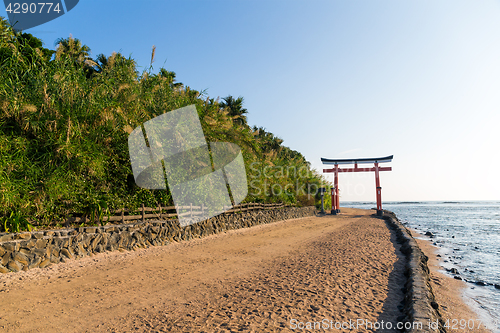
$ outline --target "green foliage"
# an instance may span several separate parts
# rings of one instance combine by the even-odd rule
[[[5,231],[28,230],[32,224],[44,226],[63,225],[69,215],[90,217],[90,223],[102,223],[111,211],[125,207],[137,211],[141,204],[150,207],[173,204],[169,191],[148,190],[135,186],[128,150],[128,136],[135,127],[165,112],[192,104],[196,106],[207,142],[232,142],[241,147],[248,176],[249,192],[246,201],[297,203],[300,195],[311,195],[317,205],[319,198],[315,193],[307,193],[309,185],[323,183],[323,177],[311,171],[309,164],[301,154],[282,145],[282,140],[262,128],[250,128],[247,123],[242,98],[225,97],[222,103],[176,81],[174,72],[161,68],[158,74],[147,72],[139,73],[135,61],[118,53],[107,57],[101,54],[94,60],[89,57],[90,49],[76,38],[59,39],[56,51],[45,49],[41,41],[29,34],[16,33],[4,19],[0,18],[0,215]],[[288,173],[279,173],[279,168],[288,168]]]
[[[33,227],[28,221],[21,213],[12,211],[9,216],[1,217],[0,222],[4,232],[19,232],[25,230],[32,231]]]

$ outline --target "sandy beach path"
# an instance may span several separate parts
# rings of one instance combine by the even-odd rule
[[[326,320],[331,324],[353,320],[380,321],[396,323],[401,313],[398,308],[403,297],[401,290],[404,282],[402,257],[384,220],[371,216],[372,211],[343,208],[341,215],[296,219],[228,232],[191,241],[128,252],[105,253],[56,265],[48,268],[0,275],[0,331],[13,332],[266,332],[301,331],[292,329],[296,324]],[[336,331],[375,332],[374,328]]]

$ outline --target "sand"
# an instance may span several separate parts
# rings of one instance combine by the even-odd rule
[[[401,289],[405,281],[403,258],[384,220],[370,215],[373,211],[343,208],[341,215],[296,219],[228,232],[195,240],[128,252],[106,253],[64,263],[47,268],[0,275],[0,330],[8,332],[287,332],[306,331],[299,328],[328,328],[334,332],[392,332],[396,330],[370,329],[370,323],[377,325],[396,325],[402,314],[399,309],[403,298]]]

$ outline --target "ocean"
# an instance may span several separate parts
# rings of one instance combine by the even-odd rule
[[[460,277],[467,282],[467,287],[464,293],[465,300],[478,315],[487,327],[495,333],[500,333],[500,247],[500,201],[479,201],[465,202],[441,201],[439,202],[383,202],[383,209],[393,211],[404,225],[417,231],[424,235],[428,232],[432,233],[433,237],[425,236],[421,238],[430,240],[438,249],[444,273],[453,276],[451,269],[457,270]],[[341,202],[341,206],[368,209],[374,208],[376,203],[366,202]]]

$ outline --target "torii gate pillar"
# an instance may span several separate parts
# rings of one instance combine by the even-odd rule
[[[382,208],[381,191],[379,172],[382,171],[391,171],[392,167],[379,167],[379,163],[391,162],[393,158],[393,155],[381,158],[371,158],[349,159],[331,159],[321,158],[322,164],[334,164],[334,169],[323,169],[323,173],[334,173],[334,186],[331,193],[332,201],[332,208],[331,213],[335,215],[340,212],[339,199],[338,176],[338,172],[375,172],[376,197],[377,205],[377,215],[382,216],[383,212]],[[374,163],[374,168],[358,168],[358,163]],[[340,164],[354,164],[354,168],[349,168],[341,169],[337,166]]]

